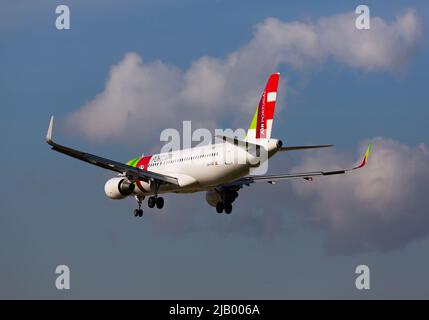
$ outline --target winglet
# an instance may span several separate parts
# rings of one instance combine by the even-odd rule
[[[370,143],[365,153],[363,160],[360,165],[354,168],[354,169],[358,169],[364,167],[366,164],[368,160],[369,154],[372,147],[372,143],[371,145]]]
[[[46,142],[49,144],[53,143],[52,142],[52,135],[54,120],[54,116],[51,116],[49,125],[46,137]]]

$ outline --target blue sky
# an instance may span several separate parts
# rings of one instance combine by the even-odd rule
[[[391,219],[411,230],[405,241],[385,246],[376,238],[367,249],[331,251],[327,240],[364,230],[368,224],[353,219],[354,229],[332,230],[324,204],[318,209],[311,206],[317,199],[297,185],[258,186],[242,190],[234,212],[229,216],[218,216],[205,202],[203,194],[166,197],[166,207],[163,213],[146,209],[144,222],[132,217],[133,201],[112,202],[104,196],[103,186],[110,173],[51,152],[43,140],[50,115],[55,114],[58,120],[55,134],[63,141],[94,153],[125,161],[147,150],[156,150],[158,134],[166,127],[156,122],[146,106],[141,107],[141,126],[150,126],[152,136],[142,130],[138,138],[91,139],[79,125],[73,133],[67,125],[69,117],[106,90],[112,65],[120,65],[127,53],[134,52],[148,64],[158,60],[185,73],[202,55],[222,59],[246,46],[254,38],[256,27],[271,16],[285,23],[297,21],[310,24],[322,18],[353,11],[358,2],[319,1],[311,5],[281,1],[122,1],[39,1],[18,1],[0,4],[0,99],[3,114],[0,120],[3,179],[0,190],[3,195],[0,205],[0,298],[394,298],[427,298],[429,287],[426,274],[429,264],[424,254],[429,246],[426,219],[419,230],[406,222],[428,209],[421,193],[405,198],[399,207],[411,214]],[[400,70],[354,67],[332,56],[303,72],[286,63],[276,66],[288,84],[278,91],[285,99],[279,107],[273,134],[290,144],[333,143],[337,148],[329,155],[353,159],[358,156],[362,142],[377,137],[395,140],[393,146],[384,141],[379,145],[390,152],[410,148],[410,156],[420,157],[416,145],[429,145],[427,102],[429,98],[427,36],[428,4],[422,1],[368,1],[372,16],[378,16],[390,23],[411,7],[420,21],[421,32]],[[213,125],[247,127],[252,115],[233,105],[226,105]],[[288,171],[301,164],[308,165],[313,154],[279,155],[271,167],[276,172]],[[371,267],[372,290],[364,292],[354,289],[354,269],[360,263]],[[54,288],[55,266],[68,263],[72,276],[70,292],[59,292]],[[71,30],[59,31],[54,28],[56,4],[69,4],[71,12]],[[409,190],[426,189],[428,172],[414,172],[412,164],[404,163],[411,176],[423,177],[421,182],[409,186]],[[263,83],[268,75],[261,73],[254,83]],[[320,164],[326,164],[324,156],[316,152]],[[409,207],[409,198],[421,206]],[[311,222],[314,217],[322,217],[320,224]],[[394,208],[388,198],[384,208]],[[390,221],[385,224],[388,239]],[[359,203],[354,197],[347,204]],[[325,197],[320,189],[315,196]]]

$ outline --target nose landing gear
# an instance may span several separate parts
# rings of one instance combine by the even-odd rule
[[[135,197],[138,203],[138,208],[134,210],[134,216],[137,217],[142,217],[143,215],[143,210],[141,208],[142,202],[144,199],[144,195],[143,197],[141,196],[137,196]]]

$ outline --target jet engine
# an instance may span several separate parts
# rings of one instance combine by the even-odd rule
[[[206,192],[206,199],[207,203],[211,206],[216,207],[216,206],[218,202],[222,202],[222,199],[220,193],[213,189],[212,189]]]
[[[122,199],[132,194],[135,188],[135,184],[130,181],[126,178],[122,177],[117,177],[110,179],[106,182],[105,187],[104,186],[106,196],[112,199]]]

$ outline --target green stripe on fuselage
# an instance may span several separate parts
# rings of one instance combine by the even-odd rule
[[[127,165],[134,167],[135,167],[140,159],[138,156],[137,158],[135,158],[127,162]]]

